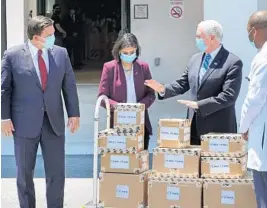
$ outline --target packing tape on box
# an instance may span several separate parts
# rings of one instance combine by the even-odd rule
[[[122,149],[106,148],[98,148],[101,150],[101,154],[113,153],[116,154],[136,154],[137,156],[148,155],[148,151],[146,150],[145,150],[141,152],[137,152],[135,149],[135,148]]]
[[[200,148],[189,148],[179,149],[163,148],[154,148],[153,150],[153,154],[156,155],[159,153],[163,153],[174,154],[174,155],[176,154],[180,154],[196,156],[200,156]]]
[[[128,111],[132,111],[145,110],[145,105],[140,103],[117,103],[119,104],[115,104],[114,107],[115,110],[120,110],[125,111],[123,110]]]
[[[165,126],[169,124],[173,124],[175,123],[177,124],[177,128],[178,127],[190,126],[191,124],[191,120],[189,119],[159,119],[158,124],[158,126]]]
[[[227,184],[225,183],[232,184],[249,184],[253,183],[253,179],[251,178],[243,178],[239,179],[203,179],[204,184],[205,183],[216,184]]]
[[[246,158],[245,155],[244,156],[239,158],[225,157],[201,157],[201,161],[206,162],[218,160],[226,160],[230,162],[231,163],[238,164],[242,164],[243,161],[244,163],[243,159]]]
[[[211,174],[209,174],[201,173],[201,178],[206,179],[241,179],[246,175],[244,174],[239,175],[235,175],[223,174],[223,173],[215,175]]]
[[[197,172],[198,173],[188,174],[182,173],[180,174],[176,172],[171,173],[173,172],[166,173],[158,172],[154,170],[151,170],[151,175],[156,175],[157,177],[166,178],[184,178],[193,179],[191,178],[195,179],[199,179],[199,173]]]
[[[140,127],[138,131],[138,129],[134,129],[125,127],[123,130],[119,129],[107,129],[99,132],[98,134],[98,138],[101,138],[111,136],[129,136],[134,138],[132,139],[136,139],[136,137],[140,132]]]
[[[144,182],[145,180],[151,173],[150,171],[146,171],[139,174],[139,180],[140,182]],[[99,175],[99,181],[104,181],[104,172],[100,172]],[[114,173],[108,173],[111,174],[116,174]]]
[[[202,152],[201,150],[201,156],[204,157],[232,157],[239,158],[244,156],[248,153],[246,152],[240,152],[228,153],[212,152]]]
[[[116,126],[114,127],[115,131],[119,134],[136,134],[141,132],[141,126],[139,125],[119,125],[121,126]]]
[[[249,184],[253,186],[254,188],[254,184],[253,179],[249,179],[249,178],[247,179],[244,178],[240,179],[203,179],[203,188],[206,189],[207,189],[210,184],[218,184],[222,186],[220,187],[231,187],[232,185],[245,184]]]
[[[189,177],[181,177],[181,175],[174,174],[170,174],[151,172],[151,174],[149,176],[149,181],[161,182],[180,183],[196,183],[201,182],[202,184],[202,179],[200,178],[194,177],[190,177],[190,175],[187,176]],[[186,174],[182,175],[185,176],[186,176]]]
[[[108,153],[116,153],[123,154],[121,153],[132,154],[136,154],[137,151],[135,147],[132,147],[124,149],[112,149],[112,151],[109,150],[111,149],[107,150],[107,148],[102,147],[98,147],[98,150],[99,154],[103,154],[101,155]]]
[[[208,134],[202,135],[201,138],[202,141],[206,141],[212,139],[227,139],[238,142],[240,141],[244,141],[241,134],[226,134],[214,133],[210,133]]]

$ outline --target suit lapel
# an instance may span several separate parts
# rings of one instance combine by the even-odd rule
[[[139,94],[137,94],[141,92],[140,89],[140,85],[141,87],[143,83],[141,83],[137,82],[141,80],[140,78],[139,80],[140,73],[141,71],[139,65],[135,64],[137,63],[135,61],[133,64],[133,76],[135,88],[136,100],[138,100]]]
[[[207,80],[211,74],[216,70],[214,69],[217,69],[220,64],[224,48],[223,50],[223,47],[222,47],[210,65],[209,69],[207,71],[203,77],[199,87],[198,90],[200,90],[200,89]]]
[[[199,75],[201,68],[204,57],[204,53],[202,53],[201,58],[202,59],[196,59],[198,60],[196,64],[197,68],[196,69],[196,81],[195,79],[196,83],[197,89],[199,89],[199,85],[200,87],[199,82]]]
[[[40,88],[42,90],[41,84],[39,78],[37,74],[36,69],[34,65],[33,59],[31,53],[29,49],[28,43],[25,43],[24,50],[23,48],[24,52],[24,59],[28,66],[29,67],[27,67],[32,74],[34,79],[35,79],[37,84]]]
[[[47,79],[47,84],[46,88],[48,87],[49,83],[50,83],[52,78],[53,78],[54,68],[55,70],[56,64],[54,58],[54,52],[56,52],[52,49],[49,49],[48,52],[49,68],[49,71]]]

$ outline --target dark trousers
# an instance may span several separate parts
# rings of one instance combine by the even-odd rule
[[[255,189],[255,191],[257,202],[257,207],[260,208],[267,208],[267,172],[261,172],[254,170],[253,171],[253,177]]]
[[[36,206],[35,192],[33,180],[34,172],[35,165],[38,146],[40,144],[44,161],[44,166],[46,178],[46,186],[47,208],[63,208],[64,193],[65,173],[65,135],[59,136],[55,135],[54,131],[53,131],[48,118],[45,113],[42,129],[40,135],[36,138],[25,138],[14,136],[15,154],[17,169],[17,187],[19,200],[21,208],[35,208]]]
[[[65,41],[65,45],[69,56],[70,60],[72,60],[72,56],[73,54],[73,59],[72,63],[74,66],[78,66],[80,63],[80,59],[81,55],[79,54],[81,53],[80,48],[80,44],[77,38],[72,36],[67,36],[69,37],[66,37],[64,41]]]
[[[191,137],[190,144],[193,145],[200,145],[201,143],[200,139],[200,135],[198,134],[197,127],[196,117],[194,114],[191,124]]]
[[[144,142],[144,150],[148,150],[149,145],[150,137],[149,133],[146,127],[145,127]]]

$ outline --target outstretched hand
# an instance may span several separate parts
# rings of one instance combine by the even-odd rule
[[[166,90],[165,89],[164,85],[161,84],[155,80],[151,80],[153,79],[149,80],[145,80],[145,83],[144,84],[152,89],[158,93],[162,93]]]

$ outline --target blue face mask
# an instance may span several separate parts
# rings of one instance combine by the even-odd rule
[[[131,54],[133,55],[129,55],[123,54],[121,52],[120,57],[120,59],[125,62],[128,63],[132,63],[137,57],[136,53]]]
[[[197,38],[196,39],[196,45],[198,49],[202,52],[204,52],[207,48],[207,46],[205,44],[203,39]]]
[[[46,37],[45,40],[44,48],[49,49],[50,49],[54,46],[55,40],[55,38],[54,33],[53,35]]]
[[[254,41],[255,39],[254,37],[253,40],[250,40],[250,45],[251,43],[252,47],[257,48]],[[250,35],[253,30],[253,28],[252,28],[249,33],[248,36],[250,36]]]

